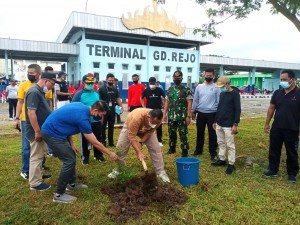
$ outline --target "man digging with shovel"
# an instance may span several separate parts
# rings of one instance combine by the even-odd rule
[[[117,148],[116,154],[119,156],[118,167],[114,169],[108,176],[110,178],[116,178],[120,173],[121,167],[125,165],[125,160],[129,150],[131,144],[136,153],[138,160],[143,161],[145,157],[142,151],[143,144],[146,145],[153,163],[157,177],[161,178],[163,182],[170,182],[170,180],[164,169],[164,165],[162,153],[160,146],[155,133],[157,127],[159,127],[162,121],[163,115],[161,109],[156,109],[138,108],[133,111],[129,113],[124,125],[121,131],[116,148]],[[140,142],[136,140],[137,135],[140,139]]]

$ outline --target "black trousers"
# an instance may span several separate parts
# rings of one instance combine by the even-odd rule
[[[209,137],[209,152],[212,157],[216,156],[217,154],[217,149],[218,145],[217,142],[217,138],[215,130],[213,128],[213,124],[215,119],[216,113],[205,113],[197,112],[197,118],[196,122],[197,130],[196,149],[196,151],[197,151],[202,153],[205,139],[204,140],[205,133],[205,129],[206,125],[207,125]]]
[[[105,115],[103,121],[101,133],[102,138],[102,142],[106,147],[106,130],[108,126],[108,142],[109,146],[113,146],[114,145],[114,141],[113,137],[114,133],[115,115],[115,114],[114,110],[113,112],[110,112]]]
[[[281,151],[283,143],[284,143],[286,150],[287,159],[286,162],[286,166],[288,175],[292,175],[295,176],[297,175],[299,171],[298,150],[299,137],[298,136],[299,132],[286,129],[281,129],[272,127],[270,133],[269,159],[269,169],[274,172],[277,173],[279,169],[280,159],[281,155]]]
[[[89,148],[89,143],[82,133],[81,145],[82,149],[82,160],[88,162],[89,160],[90,150],[89,152],[88,146]],[[91,123],[92,131],[95,136],[100,143],[101,141],[101,122],[93,122],[95,123]],[[94,156],[98,160],[100,155],[103,155],[103,153],[95,148],[93,146]]]
[[[134,109],[138,108],[142,108],[142,106],[130,106],[130,111],[131,113]]]
[[[162,142],[162,124],[158,127],[157,128],[156,133],[157,131],[157,136],[158,142]]]
[[[14,118],[16,115],[16,110],[18,99],[13,99],[9,98],[8,100],[9,106],[9,116],[10,118]]]

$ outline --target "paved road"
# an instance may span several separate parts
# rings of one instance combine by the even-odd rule
[[[264,98],[242,98],[241,100],[242,112],[241,118],[242,117],[256,117],[265,116],[266,114],[270,99]],[[12,129],[14,122],[8,120],[8,103],[0,103],[0,134],[7,134],[14,133],[18,132],[14,129]],[[128,113],[129,112],[124,112],[121,117],[122,121],[124,121]],[[124,109],[128,110],[127,109],[127,104],[123,104]]]

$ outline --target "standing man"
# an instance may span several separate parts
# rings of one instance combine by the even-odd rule
[[[270,134],[269,159],[269,170],[261,175],[268,178],[277,176],[279,168],[282,145],[284,142],[287,157],[286,164],[288,177],[288,181],[292,182],[296,182],[296,177],[299,171],[298,150],[299,137],[300,113],[300,91],[295,84],[295,73],[291,70],[282,70],[280,80],[281,89],[276,90],[272,96],[268,110],[264,130],[265,132]],[[274,120],[270,131],[270,122],[274,114],[275,112]]]
[[[51,111],[49,106],[45,97],[45,93],[52,89],[57,81],[56,80],[56,75],[52,73],[43,73],[40,80],[32,87],[30,88],[26,94],[25,102],[26,124],[26,137],[30,143],[30,165],[29,178],[30,190],[44,191],[50,188],[51,186],[43,182],[42,169],[42,163],[46,150],[47,152],[46,146],[42,138],[41,131],[41,127],[46,119],[50,115]],[[48,178],[50,177],[48,174]]]
[[[26,125],[25,106],[24,101],[25,103],[25,97],[27,92],[33,85],[39,81],[41,73],[42,73],[41,67],[37,64],[31,64],[28,66],[27,73],[27,78],[29,79],[21,83],[18,89],[18,94],[17,96],[18,100],[16,112],[16,118],[15,127],[22,130],[22,147],[21,151],[22,157],[22,163],[21,174],[20,174],[24,179],[28,180],[29,176],[29,168],[30,148],[30,144],[28,140],[26,138]],[[45,95],[46,99],[52,99],[52,91],[48,91]]]
[[[94,75],[90,73],[83,76],[82,80],[84,84],[83,89],[77,92],[73,98],[72,102],[80,102],[87,106],[91,106],[97,101],[99,101],[99,96],[98,92],[94,90]],[[89,163],[89,157],[90,153],[89,148],[89,143],[84,134],[82,132],[81,137],[82,161],[83,166],[84,165],[88,165]],[[99,142],[101,142],[101,119],[103,118],[97,117],[92,117],[91,115],[90,120],[93,133]],[[96,160],[100,162],[104,162],[105,160],[101,151],[97,150],[95,146],[93,146],[94,156]]]
[[[203,152],[205,129],[207,125],[209,136],[209,151],[212,162],[217,160],[217,146],[218,148],[216,132],[213,128],[213,124],[215,120],[216,113],[219,101],[220,90],[213,81],[215,76],[213,69],[210,68],[205,70],[204,79],[205,77],[205,82],[197,86],[195,90],[193,102],[192,107],[193,114],[193,118],[197,117],[196,118],[197,134],[196,144],[196,148],[193,155],[201,155]]]
[[[9,120],[13,121],[16,116],[16,109],[18,100],[17,97],[18,87],[15,80],[14,80],[12,81],[11,81],[9,86],[6,87],[6,99],[8,99],[9,107]]]
[[[57,109],[61,107],[66,104],[69,104],[70,102],[69,98],[72,97],[73,94],[71,93],[69,93],[68,86],[66,80],[66,78],[67,74],[63,71],[59,71],[58,76],[58,82],[59,80],[60,84],[55,84],[55,91],[57,99]]]
[[[153,109],[139,108],[129,113],[121,132],[118,140],[117,147],[117,155],[121,158],[118,162],[118,167],[114,169],[108,176],[110,178],[116,178],[120,173],[120,171],[124,165],[131,144],[134,149],[138,160],[142,161],[145,157],[142,151],[142,147],[144,144],[146,145],[156,172],[157,176],[163,180],[163,182],[170,182],[170,180],[164,169],[164,165],[162,153],[155,133],[156,128],[161,124],[163,115],[162,111],[159,109]],[[139,137],[141,141],[137,142],[137,137]]]
[[[210,164],[216,166],[226,166],[226,152],[228,149],[228,166],[225,173],[229,175],[232,174],[235,169],[234,162],[235,164],[235,149],[234,136],[237,132],[238,125],[240,121],[241,107],[240,96],[238,92],[233,89],[230,85],[230,78],[222,76],[218,79],[217,83],[217,87],[221,89],[220,99],[217,110],[215,121],[213,127],[216,131],[217,136],[217,140],[219,147],[219,160],[216,161]]]
[[[166,98],[165,97],[165,94],[163,90],[155,85],[156,79],[155,77],[150,77],[149,80],[149,87],[144,90],[140,98],[140,101],[142,105],[144,108],[157,109],[162,109],[162,99]],[[162,141],[162,123],[159,127],[158,125],[156,132],[158,141],[160,146],[163,146]],[[146,98],[146,107],[144,104],[144,98]]]
[[[122,109],[122,105],[117,88],[114,85],[114,79],[115,79],[114,75],[109,73],[106,77],[106,84],[99,88],[99,95],[102,101],[103,99],[109,107],[109,109],[103,119],[102,129],[101,134],[102,142],[106,147],[106,127],[108,123],[108,145],[111,147],[115,147],[113,137],[114,133],[115,115],[115,108],[116,104],[120,106]]]
[[[70,203],[76,200],[77,198],[65,193],[66,190],[72,191],[73,190],[86,189],[89,187],[84,184],[76,183],[76,155],[78,151],[74,145],[72,138],[73,135],[81,132],[88,141],[100,151],[108,155],[112,160],[117,160],[118,156],[114,153],[110,151],[101,144],[93,134],[90,121],[90,117],[102,117],[108,109],[106,103],[98,100],[91,105],[90,107],[78,102],[67,105],[53,112],[47,119],[42,127],[42,136],[46,143],[52,148],[54,153],[63,163],[60,175],[57,182],[57,188],[53,198],[53,202],[66,203]],[[65,116],[67,115],[73,115],[71,116]]]
[[[120,96],[120,92],[118,84],[118,80],[115,76],[114,82],[114,86],[117,88],[119,96]],[[121,115],[116,113],[117,121],[117,123],[122,123],[121,119]],[[122,103],[121,97],[120,100]]]
[[[128,88],[128,111],[130,112],[137,108],[142,108],[141,101],[140,103],[140,98],[142,94],[143,90],[144,92],[145,87],[144,85],[139,83],[139,77],[137,74],[133,74],[132,77],[133,84]]]
[[[181,71],[175,71],[173,75],[173,81],[175,85],[171,86],[168,90],[164,106],[164,121],[167,121],[167,117],[168,119],[169,143],[169,150],[166,154],[173,154],[176,152],[177,134],[177,128],[178,130],[181,141],[182,157],[188,157],[188,151],[189,147],[187,135],[189,130],[187,128],[190,123],[191,117],[192,111],[191,113],[192,103],[192,93],[189,87],[187,87],[181,84],[183,79],[183,75]]]

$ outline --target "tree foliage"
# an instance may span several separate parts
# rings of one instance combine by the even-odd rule
[[[202,5],[208,6],[206,12],[209,18],[209,22],[207,24],[203,24],[201,28],[195,28],[194,33],[201,32],[203,37],[208,34],[218,38],[221,36],[216,29],[217,25],[221,24],[230,18],[241,19],[247,18],[253,11],[259,11],[264,3],[271,4],[272,8],[270,13],[275,14],[280,13],[290,20],[298,30],[300,33],[300,0],[244,0],[196,0],[196,2]]]

